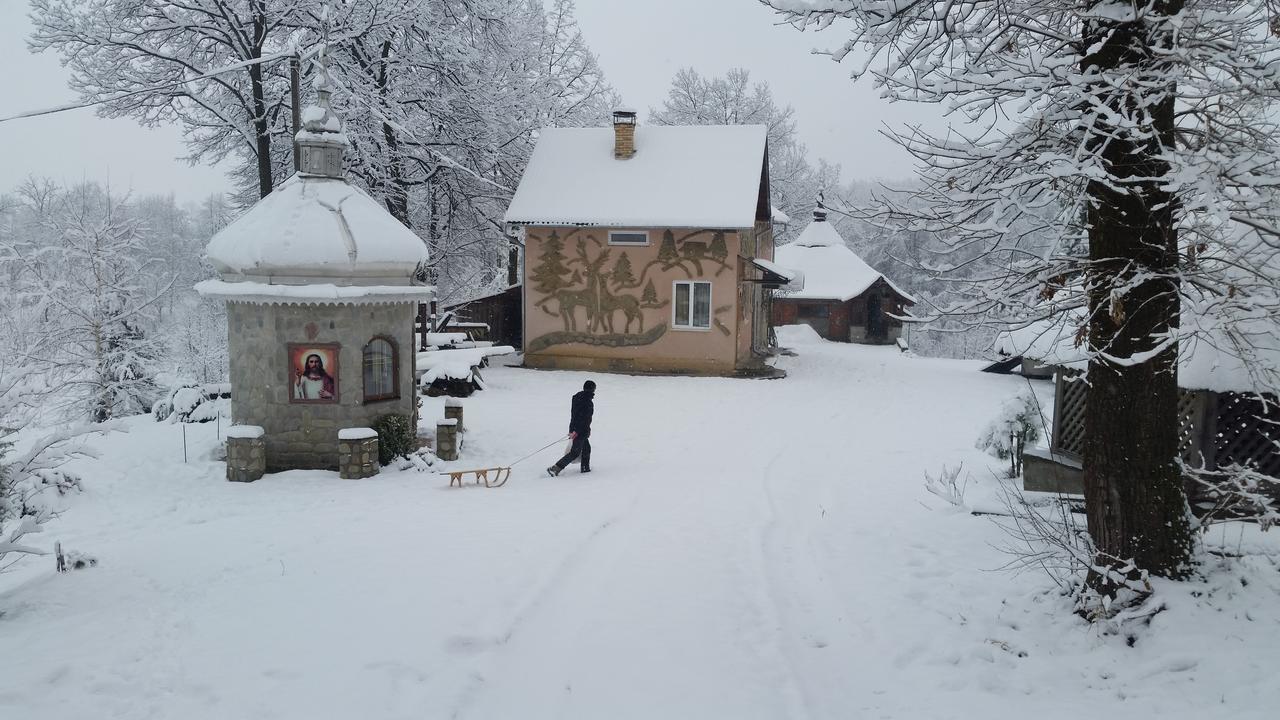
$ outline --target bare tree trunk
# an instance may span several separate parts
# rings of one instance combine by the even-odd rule
[[[388,148],[390,180],[386,200],[388,211],[406,227],[412,227],[409,217],[409,193],[407,183],[404,177],[399,156],[399,142],[395,130],[391,125],[383,123],[383,135]]]
[[[382,130],[388,151],[387,155],[389,163],[390,182],[386,202],[389,212],[407,227],[411,227],[409,216],[409,191],[402,167],[402,161],[399,141],[395,128],[389,123],[383,122]],[[391,40],[383,41],[381,52],[381,60],[378,78],[379,92],[385,96],[389,83],[389,65],[392,48]]]
[[[1157,180],[1170,169],[1160,157],[1161,147],[1172,146],[1174,122],[1173,89],[1166,88],[1165,100],[1149,109],[1154,132],[1148,137],[1129,128],[1105,125],[1096,131],[1097,145],[1112,177],[1125,184],[1119,187],[1096,181],[1088,185],[1090,263],[1088,297],[1090,314],[1089,343],[1095,353],[1089,366],[1083,459],[1088,528],[1099,553],[1098,567],[1116,568],[1129,561],[1157,576],[1182,577],[1190,570],[1193,541],[1180,471],[1176,464],[1178,449],[1176,343],[1171,343],[1148,361],[1136,361],[1155,349],[1176,329],[1179,311],[1175,214],[1175,200]],[[1159,38],[1142,22],[1101,22],[1085,31],[1086,40],[1100,41],[1099,49],[1083,61],[1084,69],[1114,70],[1124,66],[1151,66]],[[1140,116],[1135,97],[1150,101],[1160,89],[1141,90],[1098,88],[1099,97],[1122,115]],[[1114,590],[1110,579],[1094,572],[1089,583],[1103,592]],[[1177,13],[1182,1],[1156,2],[1159,13]]]
[[[256,142],[256,156],[259,185],[260,198],[266,197],[273,190],[273,182],[271,160],[271,139],[266,107],[262,64],[255,64],[248,67],[254,115],[253,120]],[[254,4],[253,37],[254,43],[251,55],[252,60],[259,58],[265,41],[266,27],[266,14],[265,5],[259,2]]]

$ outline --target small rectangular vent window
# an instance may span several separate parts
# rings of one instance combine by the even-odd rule
[[[609,236],[609,245],[649,245],[648,232],[639,231],[610,231]]]

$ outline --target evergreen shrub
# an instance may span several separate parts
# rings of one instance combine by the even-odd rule
[[[385,467],[398,457],[406,457],[416,449],[416,431],[412,418],[406,415],[393,413],[381,416],[372,424],[372,428],[377,432],[379,439],[379,463]]]

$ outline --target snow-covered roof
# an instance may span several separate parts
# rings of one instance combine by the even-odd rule
[[[503,345],[477,348],[449,350],[435,350],[419,352],[416,356],[416,369],[421,385],[426,386],[438,380],[468,380],[473,377],[474,369],[489,357],[511,354],[515,352],[512,346]]]
[[[809,224],[796,240],[775,250],[775,262],[781,266],[799,271],[805,277],[803,290],[786,293],[784,299],[801,299],[847,301],[861,294],[878,280],[882,279],[909,303],[916,300],[870,266],[848,247],[841,236],[829,222],[815,220]]]
[[[754,258],[750,261],[758,267],[783,279],[786,283],[778,289],[786,291],[797,291],[803,289],[805,282],[803,273],[798,270],[781,266],[774,262],[764,259]]]
[[[1200,312],[1184,307],[1180,322],[1178,385],[1184,389],[1223,392],[1276,392],[1275,381],[1280,378],[1280,334],[1271,319],[1261,317],[1254,319],[1235,319],[1225,324],[1213,321]],[[1058,365],[1078,370],[1087,369],[1088,349],[1082,341],[1077,347],[1077,332],[1084,322],[1082,313],[1077,312],[1041,320],[1001,333],[993,348],[1003,355],[1021,356],[1049,365]],[[1246,355],[1250,358],[1248,364],[1240,358]]]
[[[643,126],[635,129],[635,155],[627,159],[614,159],[614,128],[554,128],[542,130],[535,149],[505,216],[505,222],[524,225],[595,225],[645,227],[689,227],[750,228],[755,222],[765,151],[766,126],[757,125],[728,126]]]
[[[320,281],[341,285],[356,284],[410,285],[415,269],[429,257],[424,242],[368,195],[341,179],[296,174],[213,237],[207,248],[207,257],[226,282],[251,281],[273,284],[298,284]]]

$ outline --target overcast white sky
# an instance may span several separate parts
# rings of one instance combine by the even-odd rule
[[[733,67],[747,67],[754,79],[768,81],[778,102],[795,106],[800,135],[812,155],[843,164],[845,178],[903,177],[909,174],[910,158],[878,134],[883,123],[897,125],[937,113],[916,105],[885,103],[868,83],[848,80],[849,69],[810,52],[815,47],[831,47],[844,39],[839,29],[805,33],[777,24],[771,12],[754,0],[578,0],[578,19],[609,81],[618,89],[626,103],[640,110],[642,124],[649,108],[659,106],[677,69],[690,65],[705,75],[719,75]],[[227,189],[221,168],[189,165],[176,159],[184,152],[178,128],[144,129],[131,120],[105,120],[84,109],[0,124],[0,193],[11,189],[30,173],[69,181],[109,179],[115,188],[142,193],[174,192],[184,202]],[[24,44],[30,29],[25,0],[0,0],[0,116],[74,101],[66,85],[66,74],[53,54],[31,55]]]

